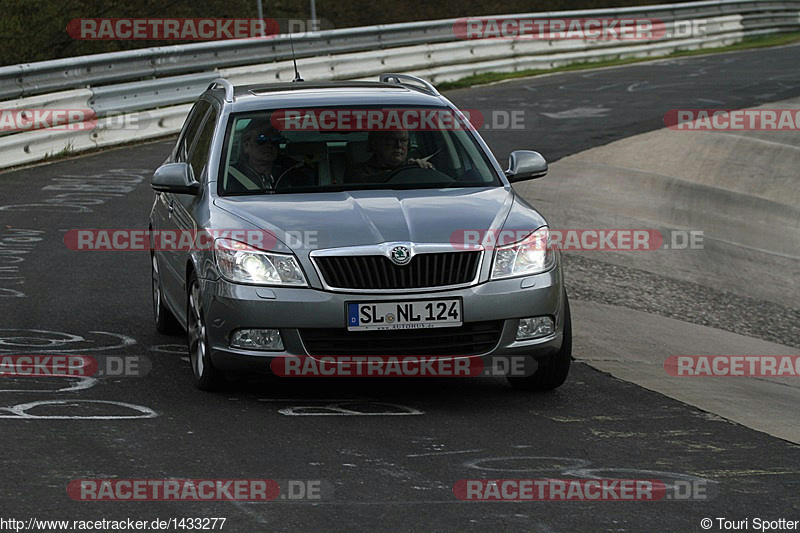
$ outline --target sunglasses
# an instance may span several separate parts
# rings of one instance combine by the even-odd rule
[[[274,134],[269,135],[264,133],[259,133],[255,138],[255,142],[259,145],[263,145],[268,142],[272,144],[280,144],[283,139],[282,135]]]

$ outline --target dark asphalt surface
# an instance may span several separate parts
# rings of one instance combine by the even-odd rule
[[[500,378],[372,381],[292,381],[240,376],[225,392],[210,394],[193,389],[188,361],[182,353],[186,336],[162,336],[152,328],[148,255],[137,252],[72,252],[63,245],[63,232],[77,228],[145,228],[153,194],[146,182],[172,143],[158,142],[5,173],[0,201],[0,354],[70,353],[92,355],[102,361],[119,356],[147,357],[153,368],[146,377],[100,377],[95,383],[59,378],[3,378],[0,382],[0,518],[78,520],[225,517],[224,531],[699,531],[702,517],[800,519],[800,447],[726,421],[576,363],[565,386],[550,394],[534,395],[513,391]],[[627,136],[661,127],[664,113],[673,108],[743,107],[800,95],[797,46],[550,76],[449,93],[455,104],[476,110],[528,110],[526,130],[487,131],[484,136],[501,159],[515,148],[537,148],[551,160]],[[67,497],[67,483],[84,478],[322,480],[331,490],[323,500],[261,503],[201,502],[77,502]],[[476,478],[594,478],[677,480],[702,483],[711,498],[697,501],[487,503],[458,501],[451,490],[456,480]]]
[[[565,156],[620,139],[664,127],[663,117],[670,109],[738,109],[800,96],[800,78],[795,67],[800,56],[800,46],[794,45],[766,50],[755,50],[698,57],[679,58],[582,72],[570,72],[511,81],[449,92],[445,95],[461,108],[480,110],[490,126],[493,114],[497,114],[496,122],[501,125],[506,115],[522,109],[524,130],[492,130],[487,125],[482,132],[497,158],[506,162],[509,153],[516,149],[536,149],[551,163]],[[676,154],[676,163],[680,161],[680,154]]]

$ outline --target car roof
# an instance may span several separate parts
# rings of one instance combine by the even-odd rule
[[[294,107],[383,106],[390,105],[407,106],[442,107],[448,104],[436,94],[420,89],[394,83],[378,82],[301,82],[243,85],[234,87],[233,94],[232,111],[236,112]],[[225,94],[223,88],[217,87],[210,91],[221,97]]]

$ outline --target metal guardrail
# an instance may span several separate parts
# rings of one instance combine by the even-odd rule
[[[66,149],[75,151],[177,132],[189,104],[218,77],[228,78],[235,84],[292,80],[290,39],[284,35],[273,38],[208,42],[102,54],[12,66],[0,67],[0,100],[10,100],[0,104],[5,109],[90,107],[101,119],[93,131],[28,131],[0,136],[0,168],[33,161]],[[459,40],[452,28],[458,19],[452,19],[321,31],[314,34],[293,37],[295,52],[305,80],[368,78],[387,71],[423,76],[437,83],[489,71],[514,71],[535,68],[550,68],[575,62],[665,55],[675,50],[707,48],[734,43],[747,36],[800,29],[800,0],[721,0],[662,5],[507,15],[511,17],[544,18],[633,17],[661,19],[670,31],[675,21],[709,20],[708,34],[702,37],[668,38],[647,42],[613,41]],[[113,130],[113,115],[146,112],[146,126],[132,131]]]
[[[152,79],[145,82],[136,82],[92,88],[92,95],[88,101],[88,105],[99,116],[104,116],[167,106],[191,101],[204,91],[213,80],[220,76],[214,71],[210,72]]]

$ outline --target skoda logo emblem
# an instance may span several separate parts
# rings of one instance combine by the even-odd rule
[[[410,253],[408,248],[404,246],[395,246],[391,251],[391,259],[395,264],[402,265],[407,263],[410,259]]]

